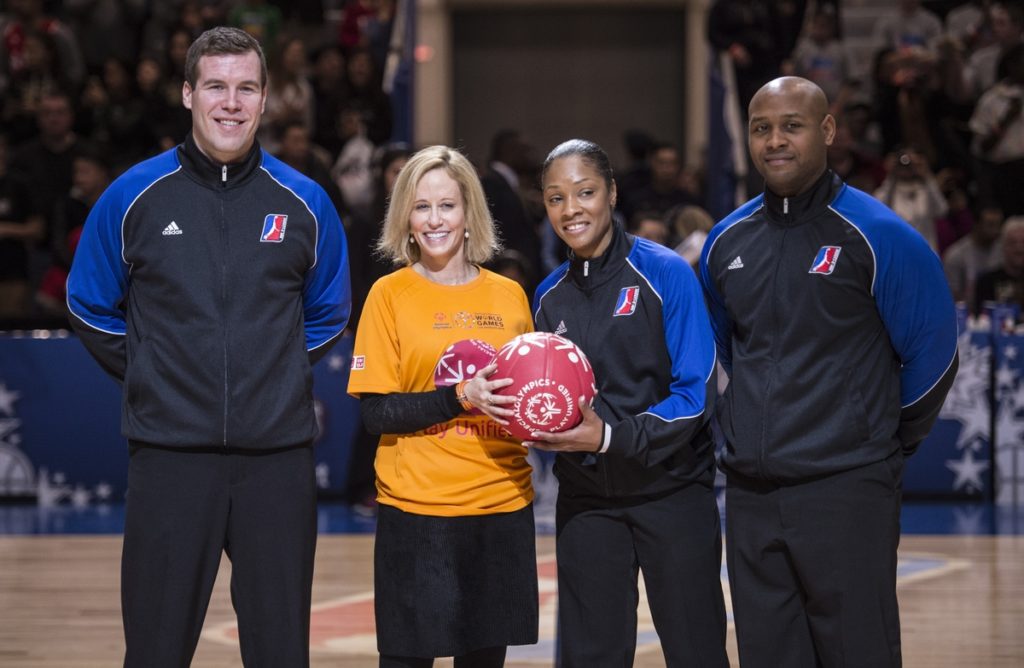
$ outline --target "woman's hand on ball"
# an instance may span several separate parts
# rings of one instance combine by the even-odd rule
[[[579,403],[582,418],[580,423],[574,427],[562,432],[533,432],[531,440],[522,442],[524,446],[555,452],[596,452],[600,450],[604,431],[604,422],[585,399],[581,397]]]
[[[466,384],[464,389],[467,400],[482,412],[499,424],[504,425],[508,424],[507,418],[513,416],[514,412],[503,405],[515,403],[514,397],[495,394],[496,391],[513,383],[512,378],[492,379],[488,378],[497,370],[497,365],[492,363],[478,371]]]

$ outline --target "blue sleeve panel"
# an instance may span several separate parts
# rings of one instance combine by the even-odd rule
[[[303,295],[306,342],[311,364],[319,360],[337,340],[346,326],[351,310],[351,290],[347,244],[342,224],[338,214],[324,190],[309,179],[297,178],[297,173],[285,168],[279,160],[264,152],[264,166],[274,179],[290,190],[306,204],[318,224],[314,263],[307,275]]]
[[[671,362],[671,381],[668,395],[642,413],[612,425],[609,451],[637,458],[651,466],[675,454],[680,447],[688,447],[693,438],[709,419],[715,390],[715,344],[699,282],[690,266],[676,254],[663,248],[637,243],[628,260],[661,299],[664,328],[664,344]]]
[[[902,364],[900,378],[901,418],[900,437],[906,451],[911,452],[926,435],[939,411],[958,367],[956,318],[953,301],[940,260],[918,233],[883,204],[854,188],[846,187],[830,207],[861,232],[871,249],[875,260],[872,293],[894,349]]]
[[[699,263],[699,274],[705,297],[720,361],[728,374],[732,375],[732,323],[723,299],[716,288],[709,265],[709,259],[715,244],[724,232],[751,215],[762,206],[763,195],[759,195],[736,210],[716,225],[709,234],[703,247]]]
[[[103,368],[118,380],[123,379],[126,365],[124,337],[126,333],[125,311],[122,302],[127,291],[130,268],[123,256],[124,246],[122,232],[123,221],[134,203],[152,185],[180,169],[174,148],[130,169],[111,184],[90,211],[75,253],[67,284],[67,304],[71,316],[70,321],[85,346]]]
[[[545,295],[566,277],[569,267],[569,263],[567,260],[549,274],[538,286],[535,291],[532,307],[534,322],[536,325],[542,301]]]

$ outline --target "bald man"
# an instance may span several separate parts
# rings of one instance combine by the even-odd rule
[[[825,155],[837,128],[823,91],[807,79],[786,77],[771,81],[756,92],[749,106],[749,145],[753,163],[765,180],[765,192],[738,209],[714,227],[702,251],[700,270],[722,365],[732,378],[720,403],[719,419],[727,442],[722,464],[727,476],[726,551],[741,664],[746,668],[835,666],[880,668],[902,664],[895,578],[903,463],[930,431],[958,366],[954,305],[938,258],[914,229],[874,198],[847,185],[828,169]]]

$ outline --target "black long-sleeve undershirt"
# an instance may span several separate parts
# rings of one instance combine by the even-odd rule
[[[437,424],[447,422],[464,411],[457,398],[455,385],[426,392],[378,394],[363,394],[360,399],[360,410],[364,426],[367,431],[374,434],[403,434],[415,432]]]

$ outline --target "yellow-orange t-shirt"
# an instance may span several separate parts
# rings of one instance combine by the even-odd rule
[[[463,339],[478,339],[498,348],[517,335],[533,330],[527,297],[516,282],[481,268],[479,276],[464,285],[451,286],[434,283],[407,266],[378,280],[369,292],[356,334],[348,390],[352,395],[434,391],[433,372],[440,357],[450,344]],[[532,502],[531,468],[526,459],[526,449],[487,416],[463,413],[450,421],[410,434],[383,434],[380,440],[375,462],[378,501],[412,513],[437,516],[480,515],[515,511]]]

